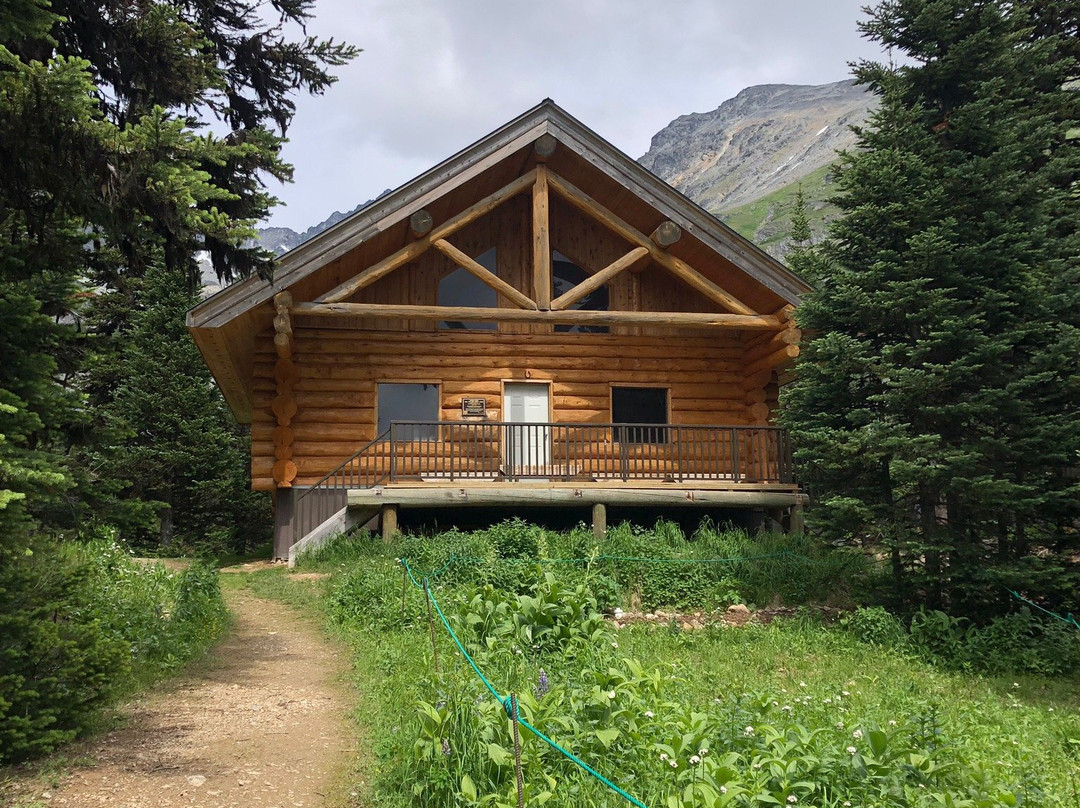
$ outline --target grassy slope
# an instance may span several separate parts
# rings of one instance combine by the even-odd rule
[[[688,632],[642,627],[624,630],[618,635],[622,651],[671,677],[680,702],[707,709],[713,698],[747,691],[772,693],[804,711],[807,726],[831,726],[834,721],[880,724],[908,716],[936,714],[946,739],[962,744],[972,756],[1000,768],[1006,778],[1017,777],[1029,786],[1036,783],[1064,804],[1073,805],[1075,795],[1076,738],[1080,738],[1080,694],[1075,679],[1050,679],[1032,676],[990,678],[944,672],[904,654],[858,642],[843,631],[793,619],[764,627]],[[353,649],[358,699],[356,717],[379,760],[370,771],[358,772],[355,795],[360,804],[409,805],[409,794],[394,783],[399,772],[397,756],[410,747],[416,732],[416,699],[433,699],[440,677],[433,677],[427,625],[382,630],[351,623],[335,628]],[[327,581],[290,581],[290,576],[275,571],[249,581],[261,594],[275,595],[310,610],[324,609],[334,581],[363,560],[331,557],[309,568],[333,573]],[[442,669],[464,666],[447,638],[438,633]],[[392,548],[387,548],[386,569],[391,569]],[[842,706],[836,696],[846,692]],[[799,704],[809,696],[809,707]]]
[[[832,183],[831,167],[826,166],[808,175],[801,180],[783,187],[754,201],[730,210],[723,210],[716,212],[723,221],[742,235],[752,240],[759,246],[773,254],[782,254],[791,228],[791,217],[797,189],[800,185],[809,208],[808,216],[815,239],[823,235],[828,222],[839,214],[838,208],[827,202],[828,197],[836,191]]]

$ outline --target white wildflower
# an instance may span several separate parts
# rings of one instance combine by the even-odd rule
[[[663,761],[667,761],[669,757],[666,753],[661,753],[660,756],[660,760]]]
[[[722,794],[726,794],[727,792],[727,790],[725,786],[721,786],[720,789],[720,793]]]
[[[848,746],[846,749],[847,752],[852,755],[856,754],[857,750],[856,747],[852,746]]]
[[[609,691],[607,695],[609,699],[615,699],[616,697],[616,693],[613,689],[612,691]]]
[[[748,736],[753,736],[754,734],[754,727],[749,725],[744,729],[744,734]]]
[[[787,797],[787,801],[790,805],[791,804],[797,803],[797,797],[794,795],[790,795]]]
[[[644,713],[645,717],[650,718],[650,719],[654,717],[654,715],[653,711],[649,710]]]
[[[694,755],[689,758],[691,765],[697,765],[701,760],[699,756],[695,755]]]
[[[897,723],[895,720],[890,720],[889,719],[888,726],[892,727],[896,727]]]
[[[669,761],[669,765],[673,768],[677,768],[678,764],[676,760],[673,759]]]
[[[856,729],[852,734],[852,737],[857,740],[861,739],[863,737],[863,733],[860,729]]]

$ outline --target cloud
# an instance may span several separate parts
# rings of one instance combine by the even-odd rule
[[[647,150],[651,136],[678,115],[713,109],[748,85],[768,83],[818,84],[847,78],[849,60],[879,55],[855,30],[861,0],[831,0],[827,3],[802,0],[650,0],[545,0],[541,3],[504,0],[320,0],[309,32],[345,40],[365,49],[353,63],[337,71],[340,79],[323,97],[301,97],[284,156],[296,165],[295,184],[272,190],[289,205],[276,211],[271,223],[303,229],[337,209],[342,211],[403,183],[548,97],[635,158]]]

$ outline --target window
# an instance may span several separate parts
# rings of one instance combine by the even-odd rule
[[[561,253],[554,251],[552,259],[552,299],[557,298],[588,278],[589,274]],[[571,310],[609,311],[609,296],[607,286],[602,286],[569,306]],[[554,326],[555,332],[598,333],[610,333],[608,326],[568,325],[563,324]]]
[[[416,383],[378,383],[377,388],[377,434],[381,435],[384,431],[389,429],[392,421],[438,421],[440,402],[438,384]],[[409,440],[419,440],[434,439],[438,438],[438,427],[435,423],[408,427],[399,427],[395,429],[394,439]]]
[[[497,294],[494,289],[460,266],[441,280],[438,286],[437,298],[439,306],[494,308],[498,306]],[[496,322],[440,321],[438,328],[443,329],[480,330],[496,330]],[[493,273],[497,273],[496,250],[492,247],[474,259]]]
[[[612,422],[616,424],[633,424],[638,425],[649,424],[666,425],[668,421],[668,388],[611,387]],[[669,430],[661,428],[651,428],[647,426],[616,427],[616,440],[620,442],[641,443],[667,443]]]

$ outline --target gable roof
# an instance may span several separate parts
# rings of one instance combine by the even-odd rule
[[[781,302],[796,305],[811,286],[780,263],[563,110],[548,99],[409,182],[388,193],[279,258],[272,282],[254,276],[231,285],[189,310],[186,323],[234,412],[241,421],[250,420],[250,359],[254,334],[269,325],[273,311],[267,304],[276,293],[310,281],[327,265],[405,221],[411,214],[456,191],[531,146],[541,135],[552,135],[560,145],[593,170],[680,227],[686,233],[772,293]]]

